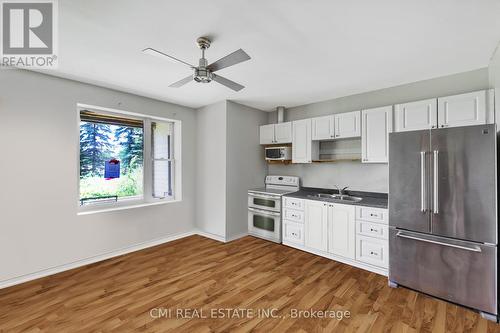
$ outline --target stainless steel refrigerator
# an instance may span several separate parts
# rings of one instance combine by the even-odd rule
[[[389,140],[389,254],[389,284],[393,286],[401,285],[456,303],[478,310],[488,319],[496,320],[498,315],[497,266],[497,249],[498,237],[497,214],[497,137],[495,124],[393,133]]]

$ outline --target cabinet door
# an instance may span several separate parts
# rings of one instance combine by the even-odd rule
[[[286,123],[281,123],[275,124],[275,130],[274,128],[275,134],[275,143],[291,143],[292,141],[292,123],[290,122],[284,122]]]
[[[470,93],[445,97],[438,99],[438,123],[439,127],[453,127],[484,124],[493,122],[493,119],[490,120],[487,111],[488,107],[486,97],[486,91],[479,91]]]
[[[268,124],[270,125],[266,125],[260,126],[260,144],[271,144],[275,143],[275,124]]]
[[[334,116],[332,115],[330,116],[326,116],[322,117],[312,118],[312,140],[326,140],[335,138],[334,123]]]
[[[355,111],[353,112],[341,113],[335,115],[335,138],[340,138],[359,137],[361,134],[361,130],[360,111]]]
[[[333,254],[352,259],[355,259],[355,206],[338,204],[329,204],[329,216],[328,231],[329,235],[328,246],[328,251]]]
[[[311,146],[312,142],[311,135],[311,119],[306,119],[302,120],[294,121],[292,127],[292,163],[311,163]]]
[[[328,235],[327,236],[328,226],[328,204],[320,201],[306,200],[305,203],[305,246],[316,250],[327,251]]]
[[[362,111],[362,161],[364,163],[388,163],[388,155],[389,151],[388,138],[389,134],[392,130],[392,106],[387,106]]]
[[[420,130],[436,128],[437,124],[437,99],[428,99],[419,101],[395,105],[395,132]]]

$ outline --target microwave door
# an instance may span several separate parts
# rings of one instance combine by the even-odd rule
[[[277,159],[281,158],[281,149],[277,148],[267,148],[266,151],[266,159]]]

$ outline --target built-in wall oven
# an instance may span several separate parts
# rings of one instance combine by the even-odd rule
[[[273,241],[279,242],[281,239],[281,212],[263,210],[249,207],[248,211],[249,233],[253,235]]]
[[[248,207],[257,209],[270,210],[280,212],[281,210],[281,196],[277,195],[264,194],[260,193],[256,193],[248,192]]]
[[[283,194],[297,191],[299,188],[299,178],[290,176],[267,176],[265,181],[266,187],[264,188],[253,189],[248,191],[248,231],[251,235],[276,242],[281,242],[281,199]]]

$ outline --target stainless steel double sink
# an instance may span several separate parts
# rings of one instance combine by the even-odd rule
[[[362,198],[343,194],[342,195],[338,194],[337,194],[315,193],[317,194],[312,194],[308,195],[309,198],[322,199],[328,199],[343,202],[341,201],[348,202],[358,202],[362,200]]]

